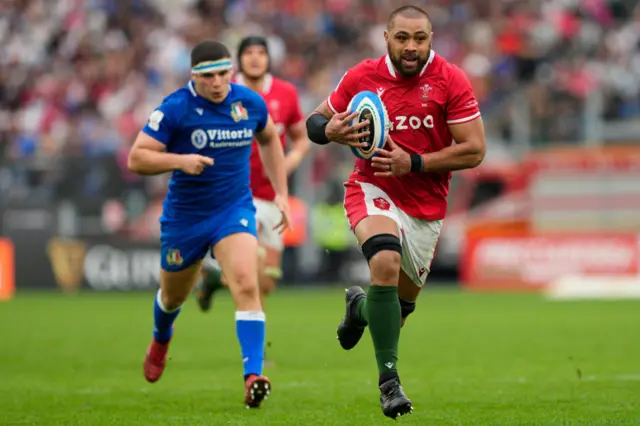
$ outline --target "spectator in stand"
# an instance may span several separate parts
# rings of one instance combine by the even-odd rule
[[[343,70],[365,58],[379,56],[387,50],[380,38],[388,12],[404,2],[397,0],[332,0],[321,2],[294,0],[187,0],[183,1],[163,0],[0,0],[0,156],[3,160],[3,187],[8,197],[27,196],[37,187],[41,196],[54,196],[65,175],[64,157],[101,158],[83,190],[97,197],[114,197],[126,207],[129,228],[140,216],[140,199],[152,204],[156,197],[151,180],[132,177],[119,163],[125,158],[136,129],[142,126],[154,104],[189,78],[189,49],[202,38],[217,38],[233,47],[244,35],[262,33],[269,39],[273,73],[297,84],[305,112],[316,106],[341,78]],[[580,110],[596,88],[604,93],[604,118],[611,120],[640,118],[640,6],[629,0],[429,0],[426,5],[434,25],[434,50],[465,70],[481,103],[489,137],[508,139],[514,93],[524,93],[530,105],[532,138],[542,141],[563,141],[580,139]],[[312,155],[315,185],[322,185],[326,175],[353,159],[338,149]],[[105,188],[106,182],[122,182],[124,189]],[[118,179],[102,179],[101,173],[120,173]],[[108,157],[117,165],[101,170]]]

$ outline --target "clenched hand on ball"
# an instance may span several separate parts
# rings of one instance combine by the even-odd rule
[[[351,125],[352,120],[357,119],[359,113],[357,112],[350,113],[348,110],[344,112],[333,115],[327,124],[325,130],[326,136],[330,141],[353,147],[366,147],[368,144],[360,142],[360,138],[369,136],[370,132],[368,131],[359,131],[370,124],[368,120],[367,120]]]
[[[385,147],[381,149],[376,149],[377,156],[372,158],[372,166],[380,170],[379,172],[375,172],[375,176],[382,177],[402,176],[408,174],[411,170],[411,158],[410,154],[397,145],[389,135]]]

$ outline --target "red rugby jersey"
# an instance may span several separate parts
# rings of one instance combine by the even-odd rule
[[[471,121],[480,117],[479,107],[468,79],[462,70],[431,51],[428,62],[417,76],[405,77],[398,73],[387,55],[375,60],[365,60],[347,71],[327,100],[328,107],[335,113],[345,111],[352,97],[364,90],[376,92],[381,98],[387,110],[391,124],[390,135],[396,143],[409,153],[425,153],[438,151],[454,143],[448,126]],[[374,184],[385,192],[397,206],[410,216],[425,220],[437,220],[445,218],[450,172],[410,173],[401,177],[382,178],[373,176],[376,170],[368,160],[356,159],[354,169],[349,178],[349,182],[358,181]]]
[[[286,142],[286,133],[289,128],[305,119],[300,107],[298,94],[294,85],[269,74],[265,77],[263,88],[259,93],[264,97],[268,110],[275,124],[282,143],[284,148]],[[254,141],[250,161],[251,175],[250,186],[254,197],[268,201],[273,201],[275,197],[275,192],[266,174],[259,154],[257,141]],[[242,74],[237,74],[234,78],[234,83],[244,85],[244,80]]]

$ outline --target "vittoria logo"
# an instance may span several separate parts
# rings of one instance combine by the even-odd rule
[[[197,129],[193,130],[191,134],[191,141],[194,147],[198,149],[202,149],[208,146],[212,148],[235,147],[245,146],[251,144],[254,136],[254,131],[250,128],[243,128],[239,129],[207,129],[209,130]]]
[[[207,134],[204,130],[200,129],[197,129],[192,132],[191,137],[192,144],[198,149],[202,149],[206,146],[208,142],[208,138]]]

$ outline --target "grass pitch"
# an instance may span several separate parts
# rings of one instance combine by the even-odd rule
[[[346,353],[339,346],[334,333],[344,309],[343,290],[282,290],[267,301],[268,340],[274,342],[267,354],[276,364],[265,371],[273,382],[273,393],[261,410],[246,410],[242,404],[243,390],[240,354],[236,340],[232,302],[226,293],[216,300],[212,311],[204,316],[190,299],[177,322],[175,336],[165,375],[157,384],[147,384],[142,377],[142,361],[152,330],[152,294],[83,294],[75,296],[19,293],[15,300],[0,304],[0,425],[259,425],[372,425],[393,423],[382,415],[378,400],[376,367],[369,333],[355,349]],[[399,365],[404,388],[414,404],[414,414],[398,419],[398,424],[417,425],[640,425],[640,302],[548,302],[536,295],[467,294],[459,291],[426,291],[402,332]]]

